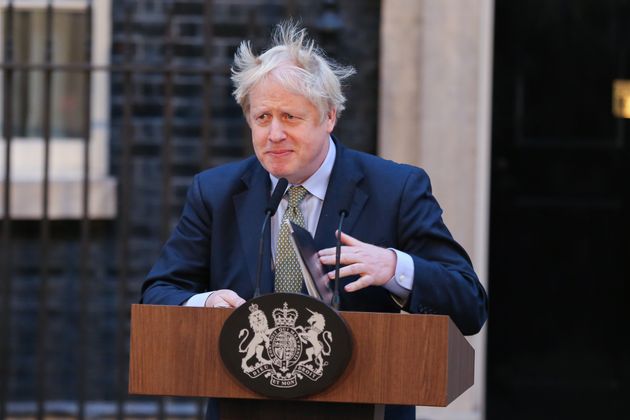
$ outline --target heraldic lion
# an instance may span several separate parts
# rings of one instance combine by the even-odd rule
[[[243,345],[249,336],[249,329],[242,328],[238,337],[242,339],[239,346],[239,353],[246,353],[242,360],[241,365],[242,370],[245,372],[251,371],[254,367],[247,366],[250,359],[255,355],[259,362],[266,364],[271,362],[264,358],[262,354],[265,344],[268,343],[268,332],[269,330],[268,323],[265,313],[258,309],[257,305],[251,305],[249,309],[250,309],[249,321],[251,329],[254,331],[254,336],[247,346],[243,349]]]

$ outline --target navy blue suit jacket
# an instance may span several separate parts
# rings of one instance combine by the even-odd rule
[[[335,246],[335,235],[342,201],[341,192],[350,184],[353,198],[348,218],[344,221],[344,231],[362,241],[383,247],[390,247],[406,252],[412,257],[414,265],[413,287],[404,309],[412,313],[448,314],[464,334],[476,334],[487,319],[487,297],[474,272],[466,252],[455,241],[441,219],[442,211],[432,194],[429,178],[423,170],[409,165],[399,164],[346,148],[336,141],[337,154],[314,239],[319,249]],[[143,285],[142,303],[180,305],[194,294],[210,290],[231,289],[245,299],[252,298],[255,288],[258,242],[271,187],[269,175],[254,156],[242,161],[207,170],[196,176],[190,188],[182,216]],[[400,308],[383,287],[369,287],[359,291],[341,294],[341,309],[354,311],[399,312]],[[270,247],[266,245],[262,272],[261,293],[273,292]],[[354,279],[344,277],[342,286]],[[267,245],[271,241],[267,230]]]

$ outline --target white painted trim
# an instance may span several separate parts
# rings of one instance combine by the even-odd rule
[[[82,203],[83,195],[83,186],[81,180],[65,179],[67,180],[52,180],[49,185],[49,194],[48,217],[53,220],[68,219],[80,219],[83,215]],[[19,180],[11,183],[11,204],[10,213],[12,219],[25,220],[39,220],[43,214],[43,183],[38,180]],[[110,219],[116,216],[116,198],[117,184],[115,179],[111,177],[91,179],[89,187],[88,214],[90,219]],[[0,183],[0,219],[4,214],[4,183]]]
[[[19,137],[11,139],[11,181],[21,181],[42,180],[45,144],[43,138],[29,138]],[[83,178],[83,166],[84,140],[76,138],[53,138],[50,142],[49,178],[58,180],[79,179]],[[107,176],[108,166],[108,142],[102,131],[93,128],[90,147],[90,178],[101,178]],[[4,167],[6,151],[6,143],[4,138],[0,138],[0,181],[4,180]]]
[[[84,9],[87,7],[88,1],[86,0],[54,0],[53,5],[54,9]],[[15,9],[35,9],[46,8],[49,0],[13,0],[13,5]],[[0,8],[7,8],[10,2],[9,0],[0,0]],[[95,0],[93,1],[94,7],[103,0]],[[110,0],[104,0],[108,2]]]
[[[476,270],[483,281],[487,280],[490,198],[491,139],[492,97],[493,40],[493,28],[494,0],[484,0],[481,5],[482,9],[480,27],[480,44],[479,77],[478,84],[479,88],[477,121],[476,125],[477,131],[477,154],[476,173],[478,189],[477,193],[479,198],[476,203],[474,230],[474,248],[480,251],[476,263]]]
[[[487,293],[489,293],[488,280],[490,213],[492,122],[492,91],[493,69],[494,6],[494,0],[481,0],[481,6],[479,27],[480,39],[478,83],[479,91],[478,97],[477,130],[476,180],[478,198],[475,203],[475,217],[473,238],[476,255],[475,267],[479,277]],[[487,335],[488,322],[475,338],[481,345],[479,346],[483,351],[478,352],[475,363],[476,381],[482,392],[482,398],[476,402],[480,419],[484,419],[486,415],[485,397],[486,389]]]

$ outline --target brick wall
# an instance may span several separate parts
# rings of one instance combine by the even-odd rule
[[[112,64],[125,63],[125,48],[131,48],[133,61],[158,68],[166,62],[168,48],[172,48],[173,65],[192,67],[208,64],[224,68],[225,72],[212,77],[208,100],[211,105],[210,160],[202,163],[203,77],[198,74],[176,74],[173,78],[172,163],[169,228],[177,221],[191,176],[203,168],[238,159],[251,153],[250,139],[240,109],[233,101],[227,72],[236,46],[243,39],[251,39],[256,48],[266,47],[270,29],[292,9],[337,62],[356,66],[358,73],[349,83],[348,106],[334,133],[347,145],[373,153],[376,143],[378,59],[379,1],[309,1],[215,0],[212,15],[213,38],[209,63],[204,57],[204,1],[112,0]],[[164,125],[165,76],[159,73],[136,73],[132,76],[133,132],[131,193],[127,206],[129,214],[127,289],[124,306],[138,301],[142,281],[156,257],[162,242],[162,189]],[[46,316],[48,320],[45,343],[47,364],[46,379],[47,400],[74,400],[77,396],[79,290],[80,226],[78,220],[52,223],[52,233]],[[110,400],[116,397],[117,350],[115,344],[118,329],[116,311],[119,304],[119,272],[120,218],[91,223],[90,269],[88,286],[89,298],[86,317],[89,325],[87,363],[87,399],[92,400]],[[13,272],[10,401],[35,400],[37,393],[37,348],[43,344],[37,339],[39,295],[41,288],[39,265],[41,261],[40,226],[37,222],[15,222],[13,226]],[[111,174],[121,175],[125,90],[123,74],[111,74]],[[336,13],[343,25],[333,32],[320,31],[326,12]],[[171,33],[173,42],[170,47],[164,44],[168,12],[173,6]],[[132,22],[127,35],[125,21],[129,9]],[[119,206],[126,202],[119,196]]]

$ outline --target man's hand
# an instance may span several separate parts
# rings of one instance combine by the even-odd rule
[[[341,239],[342,246],[340,256],[340,264],[345,265],[345,267],[340,268],[339,276],[344,277],[352,275],[360,275],[359,279],[345,286],[346,292],[353,292],[369,286],[380,286],[386,283],[394,276],[397,260],[396,253],[391,250],[375,246],[358,240],[342,232]],[[336,248],[332,247],[319,251],[320,263],[327,265],[335,265],[335,260]],[[329,279],[334,279],[334,270],[328,273]]]
[[[228,289],[222,289],[213,292],[207,299],[205,303],[205,307],[220,308],[236,308],[246,302],[246,301],[233,291]]]

